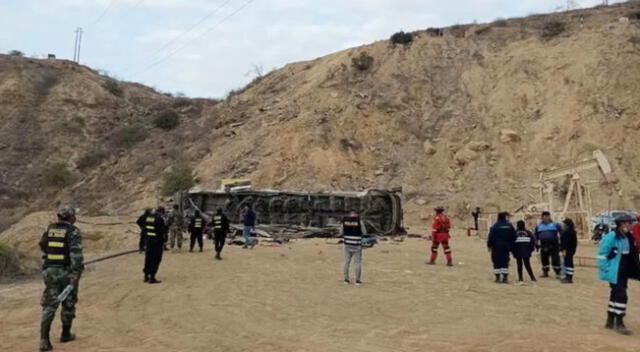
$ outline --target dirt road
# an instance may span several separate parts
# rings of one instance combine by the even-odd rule
[[[133,255],[89,267],[81,283],[76,329],[79,340],[69,344],[53,343],[57,351],[287,351],[332,352],[355,351],[552,351],[568,349],[575,351],[635,351],[640,343],[640,291],[636,282],[631,284],[628,326],[639,334],[631,337],[621,337],[603,328],[608,292],[607,285],[596,280],[594,269],[578,268],[574,286],[561,285],[554,279],[541,280],[537,285],[518,286],[493,284],[489,260],[483,241],[459,236],[453,242],[455,268],[444,267],[441,257],[437,266],[425,266],[428,242],[411,238],[400,244],[386,242],[364,252],[364,286],[343,286],[341,272],[341,246],[327,244],[322,240],[298,241],[282,248],[259,247],[250,251],[232,245],[226,248],[223,262],[214,261],[210,241],[204,253],[167,253],[157,276],[165,282],[159,285],[142,284],[142,255]],[[0,287],[0,351],[36,351],[38,342],[39,300],[43,283],[37,281]],[[58,337],[60,326],[57,318],[52,335]],[[592,246],[582,252],[594,251]]]

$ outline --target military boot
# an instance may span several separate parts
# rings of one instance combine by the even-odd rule
[[[50,341],[50,331],[51,323],[48,324],[44,325],[46,324],[41,325],[41,336],[40,347],[40,351],[49,351],[53,350],[53,347]]]
[[[151,276],[150,280],[149,281],[150,284],[158,284],[162,282],[162,281],[156,279],[155,276]]]
[[[509,283],[508,278],[508,274],[503,274],[503,275],[501,283],[506,284],[508,284]]]
[[[614,331],[622,335],[631,335],[633,331],[631,331],[625,327],[623,320],[623,316],[621,315],[616,315],[614,319]]]
[[[498,283],[502,282],[501,281],[500,278],[500,274],[495,274],[495,281],[493,282]]]
[[[614,324],[615,314],[611,312],[608,312],[607,319],[605,326],[605,328],[609,329],[613,329],[614,328]]]
[[[69,342],[75,340],[75,334],[71,333],[71,323],[66,323],[68,324],[63,324],[61,338],[60,337],[60,342],[64,343]]]
[[[144,281],[145,283],[149,282],[150,278],[149,280],[149,276],[150,275],[146,274],[144,276]]]

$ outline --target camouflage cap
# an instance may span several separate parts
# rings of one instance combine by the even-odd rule
[[[61,205],[60,205],[57,211],[57,216],[61,218],[69,218],[75,216],[75,209],[69,205],[65,204]]]

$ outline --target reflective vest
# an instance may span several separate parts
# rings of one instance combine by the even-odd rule
[[[347,245],[362,246],[362,231],[360,219],[359,217],[344,217],[343,220],[343,231],[344,243]]]
[[[194,229],[199,229],[203,227],[203,219],[201,218],[195,218],[194,221]]]
[[[155,225],[156,221],[156,220],[155,216],[151,215],[146,217],[145,222],[145,227],[146,235],[152,237],[158,236],[157,230]]]
[[[223,229],[223,220],[222,216],[218,215],[217,215],[213,217],[213,224],[214,230],[218,230],[219,231]]]
[[[69,237],[73,228],[72,225],[61,223],[57,223],[49,226],[46,235],[46,245],[44,249],[45,254],[44,261],[44,268],[53,267],[65,267],[70,265],[69,252]]]

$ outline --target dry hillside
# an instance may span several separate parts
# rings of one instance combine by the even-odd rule
[[[602,149],[611,161],[620,181],[615,187],[594,186],[595,211],[610,206],[622,208],[640,207],[640,193],[634,181],[640,176],[639,134],[640,48],[640,3],[631,2],[614,6],[448,28],[442,37],[421,30],[411,45],[392,46],[388,40],[340,52],[316,60],[291,64],[272,72],[223,102],[171,98],[136,84],[113,82],[89,69],[66,61],[33,60],[0,55],[0,217],[5,227],[27,213],[50,208],[61,200],[72,200],[87,214],[129,215],[159,200],[163,175],[181,163],[192,167],[200,185],[215,186],[224,177],[251,177],[258,187],[319,191],[403,186],[408,223],[417,223],[433,204],[443,204],[459,215],[475,204],[490,210],[514,208],[526,203],[541,170],[553,168],[589,155],[594,149]],[[169,132],[153,126],[153,120],[166,110],[178,113],[181,124]],[[352,59],[365,52],[374,59],[372,67],[361,71],[352,65]],[[131,130],[144,131],[142,138]],[[595,172],[590,179],[601,180]]]

